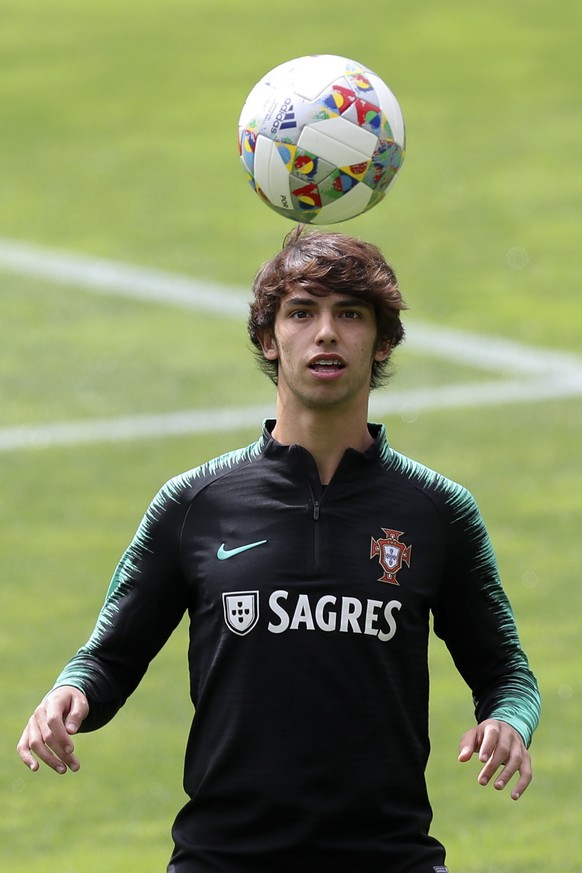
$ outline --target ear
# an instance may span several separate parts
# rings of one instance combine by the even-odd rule
[[[272,330],[267,329],[257,334],[264,357],[270,361],[277,361],[279,356],[277,345],[274,334]]]
[[[384,361],[389,357],[391,350],[391,343],[386,340],[382,340],[378,342],[375,354],[374,355],[374,360],[379,362]]]

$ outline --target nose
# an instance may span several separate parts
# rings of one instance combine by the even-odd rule
[[[321,312],[318,318],[316,335],[315,340],[318,345],[331,344],[335,343],[337,340],[337,334],[334,316],[333,313],[327,312]]]

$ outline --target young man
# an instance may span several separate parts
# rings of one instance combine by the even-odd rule
[[[491,546],[475,503],[467,490],[392,450],[382,426],[367,424],[368,394],[382,380],[392,349],[403,339],[400,311],[405,307],[393,272],[375,246],[341,235],[296,229],[281,252],[257,273],[248,329],[262,364],[277,384],[277,415],[254,444],[216,459],[168,482],[156,496],[116,571],[93,635],[68,665],[31,718],[19,743],[20,757],[34,771],[41,760],[58,772],[78,769],[71,735],[104,726],[138,685],[148,665],[187,610],[191,625],[189,659],[194,716],[185,761],[185,787],[190,799],[176,818],[170,873],[421,873],[446,872],[444,848],[428,833],[431,816],[424,775],[429,750],[427,644],[430,612],[474,698],[477,723],[461,739],[459,760],[467,761],[476,753],[483,765],[478,781],[502,789],[514,778],[511,796],[517,800],[531,781],[529,744],[539,716],[539,696],[500,583]]]

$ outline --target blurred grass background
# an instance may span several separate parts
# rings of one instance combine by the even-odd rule
[[[1,0],[0,5],[0,239],[22,241],[248,287],[257,266],[276,251],[292,224],[267,210],[245,185],[236,150],[236,122],[246,93],[267,70],[286,59],[314,52],[342,53],[365,63],[386,78],[400,100],[407,121],[408,153],[400,178],[380,207],[340,228],[378,243],[396,268],[414,320],[466,329],[581,355],[582,307],[579,294],[582,121],[579,98],[581,7],[572,0],[551,6],[530,0],[468,4],[458,0],[368,3],[363,7],[322,0],[308,9],[230,0],[84,0]],[[164,870],[170,853],[170,824],[182,801],[181,770],[188,722],[184,626],[178,630],[125,710],[104,731],[78,739],[83,769],[60,780],[52,773],[28,774],[12,752],[25,721],[65,660],[90,632],[112,570],[153,493],[169,476],[255,438],[254,430],[0,454],[0,650],[2,657],[0,867],[15,873],[96,873],[105,869],[133,873]],[[524,642],[544,693],[544,719],[533,746],[535,782],[519,804],[476,784],[477,766],[456,763],[458,738],[473,719],[468,694],[439,644],[433,645],[431,795],[435,812],[434,833],[446,843],[451,873],[574,873],[579,867],[581,661],[579,642],[582,400],[577,398],[435,411],[386,418],[392,445],[470,487],[486,518]],[[242,323],[160,305],[104,296],[0,270],[0,426],[270,402],[273,390],[253,365]],[[397,360],[396,390],[479,378],[480,373],[404,349]]]

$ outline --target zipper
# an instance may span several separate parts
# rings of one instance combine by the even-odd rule
[[[314,568],[316,572],[319,571],[320,565],[320,542],[321,526],[319,522],[320,520],[320,501],[315,498],[312,490],[313,508],[313,519],[314,523],[313,528],[313,548]]]
[[[321,525],[319,524],[320,514],[320,501],[314,498],[313,499],[313,510],[314,532],[314,568],[317,573],[320,567],[320,541]]]
[[[311,502],[313,526],[313,561],[314,571],[318,572],[320,565],[320,523],[321,497],[317,499],[311,475],[305,457],[301,454],[302,463],[308,486]]]

